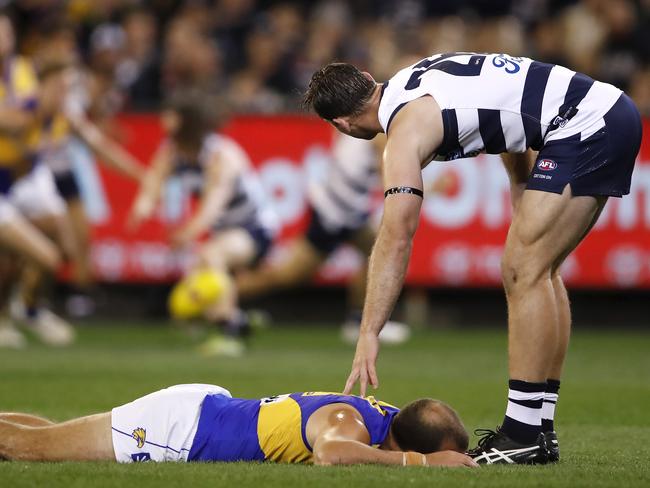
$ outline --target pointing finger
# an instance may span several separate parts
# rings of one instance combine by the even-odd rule
[[[346,383],[343,393],[347,395],[348,394],[350,394],[359,377],[358,370],[355,366],[349,376]]]

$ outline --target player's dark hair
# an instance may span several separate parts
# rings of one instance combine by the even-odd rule
[[[68,69],[74,66],[72,63],[61,61],[54,61],[46,63],[37,70],[37,76],[40,82],[44,82],[51,77],[62,73]]]
[[[431,399],[420,399],[406,405],[393,419],[391,430],[393,437],[403,451],[413,451],[426,454],[439,451],[443,445],[451,443],[456,450],[463,452],[467,450],[469,442],[469,436],[458,414],[448,405],[440,401]]]
[[[330,120],[340,117],[358,115],[371,96],[376,86],[375,82],[367,77],[353,65],[345,63],[330,63],[313,74],[307,90],[303,97],[303,107],[307,109],[313,108],[316,113],[323,119]]]
[[[225,115],[217,99],[199,90],[190,89],[175,92],[164,102],[164,109],[170,110],[177,113],[180,118],[180,124],[178,129],[172,136],[173,141],[184,149],[193,152],[198,152],[205,136],[212,132]]]

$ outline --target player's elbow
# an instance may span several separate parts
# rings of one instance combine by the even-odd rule
[[[314,447],[313,454],[313,461],[315,465],[335,465],[352,464],[356,462],[356,457],[354,454],[354,450],[348,441],[329,440],[319,443]]]
[[[314,465],[326,466],[331,465],[340,464],[340,456],[337,455],[331,445],[327,442],[326,442],[314,448],[313,455],[313,461]]]
[[[396,240],[410,241],[413,237],[417,229],[419,223],[420,201],[416,202],[406,202],[399,205],[386,206],[384,215],[382,221],[382,226],[388,234]]]
[[[417,215],[414,219],[411,215],[402,215],[400,219],[390,218],[384,220],[382,230],[386,237],[388,237],[394,245],[405,249],[410,248],[412,240],[416,231],[418,223]]]

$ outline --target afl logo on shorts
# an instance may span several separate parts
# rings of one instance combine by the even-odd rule
[[[542,159],[538,161],[537,166],[540,170],[547,171],[551,171],[557,168],[557,164],[555,161],[548,159]]]

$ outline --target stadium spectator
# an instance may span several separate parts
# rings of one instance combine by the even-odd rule
[[[348,61],[387,76],[409,60],[429,53],[465,50],[535,56],[549,62],[558,62],[632,92],[644,111],[644,85],[649,62],[650,6],[643,0],[548,0],[498,1],[474,0],[452,1],[394,0],[345,2],[338,0],[322,0],[318,2],[275,0],[179,0],[90,2],[86,0],[62,0],[54,2],[13,2],[10,8],[17,20],[22,49],[27,52],[39,29],[53,18],[63,18],[75,28],[80,50],[92,69],[113,81],[104,85],[128,99],[128,108],[152,109],[177,88],[191,84],[213,91],[227,89],[238,111],[267,113],[299,109],[296,92],[304,87],[314,69],[331,60]]]

